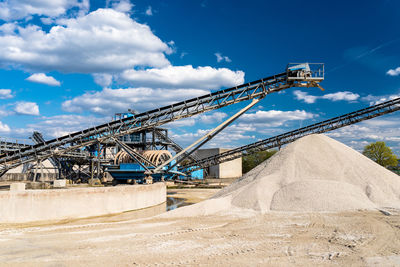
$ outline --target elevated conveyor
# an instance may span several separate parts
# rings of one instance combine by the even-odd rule
[[[287,68],[286,71],[272,76],[227,89],[223,89],[212,93],[141,113],[134,116],[125,118],[100,125],[80,131],[14,151],[6,151],[0,155],[0,176],[9,169],[31,161],[39,161],[53,156],[57,156],[60,152],[66,153],[80,147],[87,146],[99,142],[103,142],[112,137],[116,137],[125,135],[148,128],[158,126],[176,120],[193,116],[204,112],[221,108],[233,104],[248,100],[265,96],[269,94],[293,87],[319,87],[319,83],[324,79],[324,73],[323,64],[317,63],[314,64],[304,63],[305,68],[297,68],[298,65]]]
[[[292,142],[307,135],[323,133],[357,123],[400,110],[400,97],[383,103],[349,113],[327,120],[317,123],[292,131],[276,136],[230,150],[223,153],[198,160],[196,163],[190,163],[179,170],[185,172],[186,168],[190,172],[226,162],[259,151],[263,151],[274,148],[281,147],[281,146]]]
[[[36,131],[34,131],[31,138],[34,142],[36,144],[44,143],[45,141],[45,140],[40,132]],[[50,162],[55,168],[59,169],[61,165],[60,161],[55,157],[50,157],[48,158]]]
[[[12,142],[7,141],[3,140],[0,140],[0,154],[3,154],[11,152],[20,151],[25,148],[27,148],[31,146],[32,145],[22,143]]]

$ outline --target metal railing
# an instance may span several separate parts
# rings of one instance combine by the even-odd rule
[[[0,154],[2,153],[18,151],[20,150],[31,146],[31,144],[27,144],[30,142],[27,140],[11,140],[7,138],[0,138]]]
[[[324,64],[322,63],[290,63],[287,65],[288,79],[291,80],[295,80],[299,78],[303,79],[314,80],[323,80],[324,78]]]

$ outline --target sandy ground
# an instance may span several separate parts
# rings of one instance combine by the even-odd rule
[[[188,205],[200,202],[207,199],[211,197],[221,189],[198,189],[194,188],[192,189],[188,189],[182,188],[184,189],[168,189],[167,192],[167,197],[171,197],[182,200],[184,203],[184,205]],[[178,205],[181,206],[183,205]]]
[[[211,216],[188,218],[159,218],[135,219],[134,215],[128,213],[110,216],[49,225],[30,225],[12,226],[0,225],[0,266],[7,266],[167,266],[282,266],[299,265],[308,266],[312,264],[345,266],[400,266],[400,212],[392,211],[392,216],[386,216],[377,211],[358,211],[356,212],[324,213],[303,213],[271,212],[263,215],[251,213],[222,216]],[[185,195],[189,199],[203,199],[212,193],[208,190],[191,193],[186,189],[175,192],[176,197]]]

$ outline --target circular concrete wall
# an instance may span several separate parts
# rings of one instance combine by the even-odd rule
[[[132,185],[108,187],[74,188],[41,190],[11,191],[6,191],[0,192],[0,223],[21,223],[38,221],[57,220],[84,218],[117,213],[142,209],[160,205],[166,201],[166,187],[164,183],[156,183],[149,185]]]

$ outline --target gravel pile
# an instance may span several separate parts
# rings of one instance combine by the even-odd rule
[[[268,160],[262,163],[234,183],[220,191],[210,200],[182,209],[179,214],[188,216],[213,214],[217,212],[234,212],[240,209],[252,210],[263,213],[273,210],[286,211],[338,211],[364,209],[374,209],[387,207],[400,208],[400,177],[377,164],[360,153],[341,143],[324,135],[308,135],[288,145]]]

